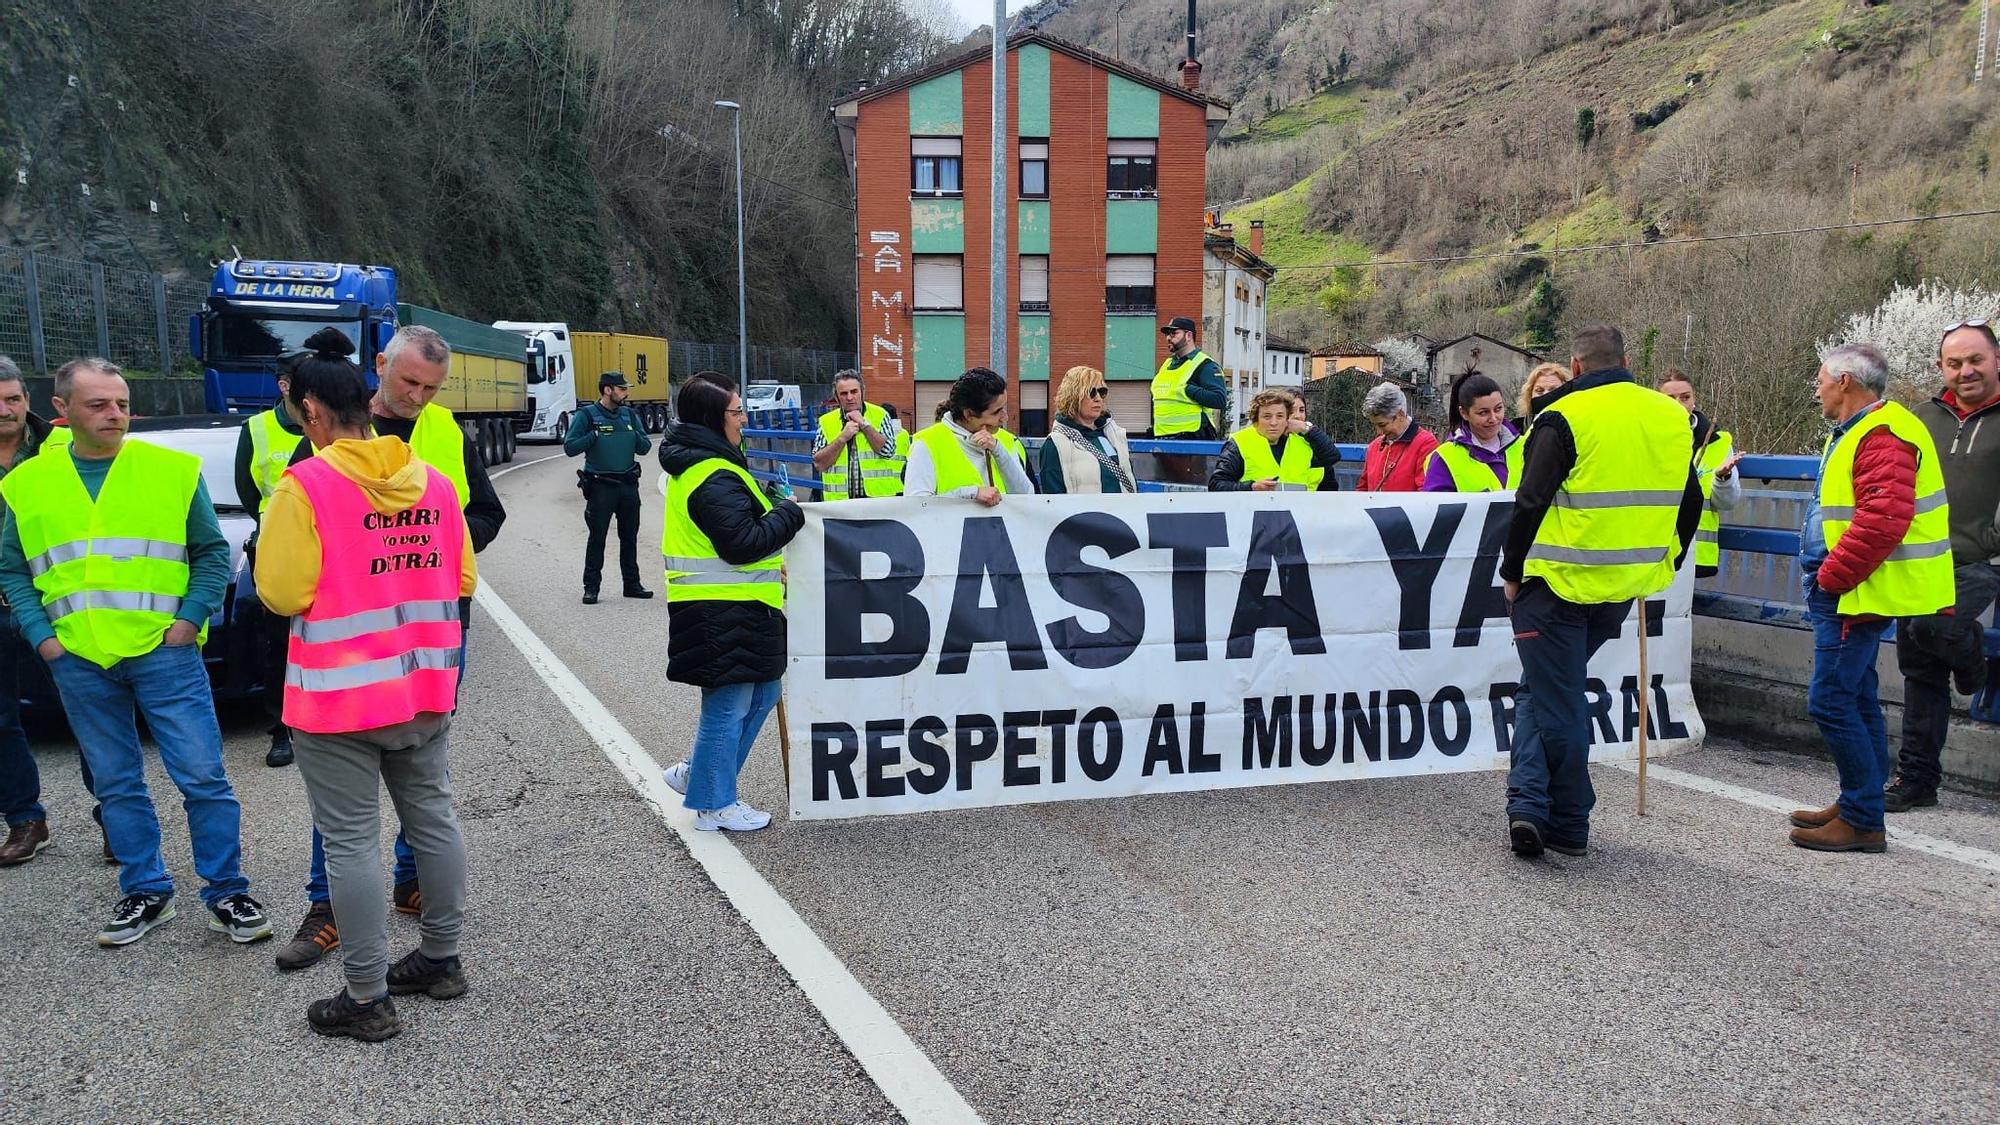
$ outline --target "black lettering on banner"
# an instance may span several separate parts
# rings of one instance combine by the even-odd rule
[[[1206,609],[1207,551],[1227,545],[1227,519],[1221,512],[1149,513],[1148,518],[1148,546],[1153,549],[1170,549],[1173,574],[1171,588],[1176,662],[1205,661],[1208,657]]]
[[[1289,511],[1261,510],[1254,513],[1250,542],[1226,648],[1228,659],[1241,659],[1253,656],[1257,631],[1273,628],[1285,628],[1293,655],[1322,654],[1326,651],[1307,562],[1296,522]],[[1278,578],[1278,594],[1266,595],[1274,567]]]
[[[1062,784],[1066,779],[1068,728],[1075,723],[1076,713],[1073,709],[1042,712],[1041,720],[1051,736],[1049,779],[1052,784]]]
[[[1002,760],[1002,785],[1007,787],[1032,786],[1040,783],[1040,768],[1031,762],[1022,759],[1032,758],[1037,747],[1037,741],[1033,733],[1042,723],[1042,715],[1039,711],[1005,712],[1002,722],[1004,752]]]
[[[1205,751],[1205,702],[1195,701],[1190,706],[1190,729],[1188,747],[1188,765],[1190,773],[1220,773],[1222,763],[1220,753]]]
[[[1425,733],[1423,698],[1416,692],[1406,689],[1392,689],[1387,693],[1389,742],[1389,761],[1402,761],[1414,758],[1422,749]]]
[[[1367,508],[1366,513],[1375,526],[1388,557],[1401,594],[1397,644],[1401,651],[1430,649],[1430,628],[1433,587],[1444,563],[1448,549],[1469,505],[1462,503],[1440,504],[1424,541],[1419,545],[1407,511],[1400,508]]]
[[[1166,764],[1169,773],[1178,775],[1187,772],[1183,760],[1177,715],[1173,704],[1163,704],[1156,710],[1148,736],[1146,752],[1142,767],[1142,776],[1151,777],[1157,764]]]
[[[815,803],[829,800],[829,779],[838,786],[841,800],[858,800],[852,769],[861,748],[861,740],[852,726],[845,723],[814,723],[811,729],[810,741],[812,761],[812,792]]]
[[[1109,707],[1099,707],[1087,713],[1083,718],[1078,733],[1077,754],[1079,767],[1090,780],[1098,782],[1107,781],[1116,774],[1122,757],[1122,743],[1123,727],[1115,710]],[[1101,756],[1098,751],[1100,729],[1104,732],[1104,749]]]
[[[1648,715],[1647,730],[1649,739],[1670,738],[1685,738],[1688,734],[1686,726],[1672,718],[1669,708],[1662,674],[1653,674],[1650,679],[1654,705]],[[1625,676],[1620,686],[1623,703],[1622,725],[1625,741],[1633,741],[1637,729],[1639,705],[1637,675]]]
[[[884,678],[905,675],[919,667],[930,644],[931,624],[922,602],[912,594],[924,575],[925,562],[921,542],[908,526],[895,520],[825,519],[824,536],[826,677],[830,680]],[[888,638],[871,644],[863,640],[863,621],[871,615],[889,618],[891,628]],[[862,559],[869,554],[885,556],[890,563],[886,577],[862,579]]]
[[[1454,647],[1477,647],[1486,621],[1493,619],[1509,620],[1510,614],[1503,586],[1495,582],[1498,564],[1513,511],[1513,502],[1507,501],[1489,504],[1481,530],[1479,546],[1471,564],[1467,588],[1453,643]]]
[[[1496,748],[1500,752],[1510,752],[1513,739],[1513,731],[1516,724],[1521,692],[1525,690],[1522,685],[1510,682],[1492,684],[1489,690],[1489,704]]]
[[[1356,692],[1347,692],[1342,694],[1343,761],[1348,764],[1354,763],[1356,743],[1360,742],[1365,758],[1372,762],[1380,762],[1381,756],[1380,691],[1370,691],[1365,709]]]
[[[1446,757],[1455,757],[1464,751],[1471,737],[1471,714],[1464,692],[1455,685],[1447,685],[1431,698],[1428,711],[1430,742]],[[1452,726],[1447,732],[1447,722]]]
[[[904,725],[901,720],[873,720],[865,723],[866,749],[866,765],[863,791],[869,799],[903,796],[905,787],[904,778],[900,772],[892,775],[888,772],[901,764],[902,747],[891,739],[900,739]]]
[[[1292,763],[1292,712],[1295,699],[1291,696],[1279,696],[1270,700],[1270,712],[1266,713],[1266,701],[1261,698],[1245,699],[1243,709],[1242,770],[1247,772],[1259,768],[1289,768]]]
[[[1047,663],[1018,561],[1001,517],[976,517],[963,520],[959,566],[938,666],[941,676],[966,673],[971,649],[977,642],[1005,642],[1012,671],[1047,669]],[[981,605],[982,595],[990,577],[996,604],[990,609]]]
[[[1298,738],[1298,754],[1302,763],[1308,766],[1324,766],[1332,760],[1338,749],[1339,736],[1338,697],[1336,693],[1327,693],[1324,698],[1321,720],[1324,738],[1317,738],[1314,732],[1313,695],[1300,696],[1297,708]]]
[[[1685,724],[1673,719],[1664,682],[1664,674],[1655,673],[1651,677],[1655,719],[1662,737],[1669,738],[1685,738],[1689,736],[1689,731]]]
[[[1120,571],[1083,562],[1083,549],[1097,546],[1112,560],[1140,549],[1137,535],[1125,521],[1101,512],[1079,513],[1060,522],[1051,534],[1044,554],[1048,578],[1056,594],[1075,607],[1103,614],[1109,622],[1103,631],[1088,631],[1075,615],[1048,625],[1048,638],[1065,661],[1078,668],[1099,669],[1114,667],[1129,658],[1143,638],[1146,616],[1144,598],[1136,583]]]
[[[951,777],[951,755],[944,742],[948,729],[942,719],[935,716],[923,716],[910,724],[908,732],[908,751],[911,758],[923,768],[907,771],[904,780],[911,791],[923,795],[933,795],[942,791]]]
[[[1589,677],[1585,688],[1589,718],[1594,720],[1589,743],[1593,745],[1600,743],[1612,743],[1618,740],[1611,715],[1612,697],[1603,681],[1595,677]]]
[[[955,725],[956,790],[963,792],[971,788],[973,767],[976,763],[992,759],[999,750],[1000,734],[990,717],[982,715],[959,715]]]

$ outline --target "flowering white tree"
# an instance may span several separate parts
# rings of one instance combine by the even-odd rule
[[[1976,283],[1961,290],[1931,278],[1913,287],[1898,284],[1875,309],[1849,316],[1840,333],[1819,342],[1820,354],[1841,343],[1870,343],[1882,352],[1889,365],[1891,396],[1905,402],[1920,401],[1936,395],[1941,383],[1935,364],[1942,329],[1947,325],[1970,320],[1994,320],[2000,316],[2000,296]]]
[[[1427,357],[1423,348],[1407,337],[1386,337],[1373,343],[1372,349],[1383,356],[1383,374],[1393,378],[1413,380],[1427,369]]]

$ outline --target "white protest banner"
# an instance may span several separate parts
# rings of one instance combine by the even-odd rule
[[[832,818],[1137,794],[1505,768],[1520,670],[1496,565],[1512,510],[1511,495],[1279,493],[1010,497],[991,510],[961,498],[904,498],[807,505],[807,526],[788,549],[790,802],[793,819]],[[1690,689],[1692,577],[1686,566],[1672,588],[1648,603],[1651,754],[1697,746],[1704,732]],[[1635,622],[1629,611],[1621,635],[1593,655],[1587,702],[1596,761],[1632,758],[1640,713]]]

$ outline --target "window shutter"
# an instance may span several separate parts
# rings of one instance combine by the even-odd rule
[[[1045,303],[1049,302],[1050,257],[1039,255],[1025,255],[1020,258],[1020,301],[1024,303]]]
[[[1114,255],[1107,258],[1106,277],[1106,286],[1144,286],[1149,287],[1154,285],[1154,255]]]
[[[963,308],[962,257],[955,255],[919,255],[915,257],[914,284],[915,295],[913,305],[917,309],[959,310]]]
[[[917,156],[960,156],[962,152],[962,139],[955,137],[912,137],[912,155]]]

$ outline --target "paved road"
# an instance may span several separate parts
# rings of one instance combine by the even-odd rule
[[[1899,845],[1882,857],[1811,856],[1784,843],[1782,817],[1735,800],[1655,782],[1648,819],[1633,817],[1633,777],[1604,768],[1591,857],[1520,863],[1501,844],[1499,776],[1459,775],[1075,803],[840,823],[775,824],[734,844],[981,1117],[997,1122],[1392,1120],[1965,1121],[1999,1120],[2000,867],[2000,808],[1960,796],[1898,823],[1974,850],[1956,860]],[[862,1122],[899,1114],[823,1013],[500,629],[479,619],[452,757],[474,867],[466,956],[474,990],[460,1002],[411,1004],[408,1033],[380,1047],[316,1039],[303,1026],[303,1004],[338,987],[336,965],[280,976],[265,947],[233,948],[190,911],[131,948],[103,952],[89,939],[116,894],[112,871],[98,864],[71,749],[59,735],[38,742],[59,845],[28,867],[0,872],[0,994],[15,1047],[0,1057],[0,1121],[247,1114],[278,1121],[612,1120]],[[661,764],[686,751],[697,695],[664,681],[663,602],[577,605],[581,520],[570,471],[529,465],[500,479],[511,519],[480,565],[490,587]],[[230,720],[228,757],[244,803],[249,873],[288,931],[301,909],[308,820],[295,771],[264,769],[258,719]],[[1810,759],[1722,744],[1672,762],[1674,770],[1807,804],[1829,798],[1831,767]],[[783,809],[775,740],[770,731],[744,776],[747,800]],[[170,867],[190,870],[178,808],[165,802]],[[656,543],[659,513],[649,478],[646,537]],[[396,919],[396,940],[414,943],[414,922]]]

